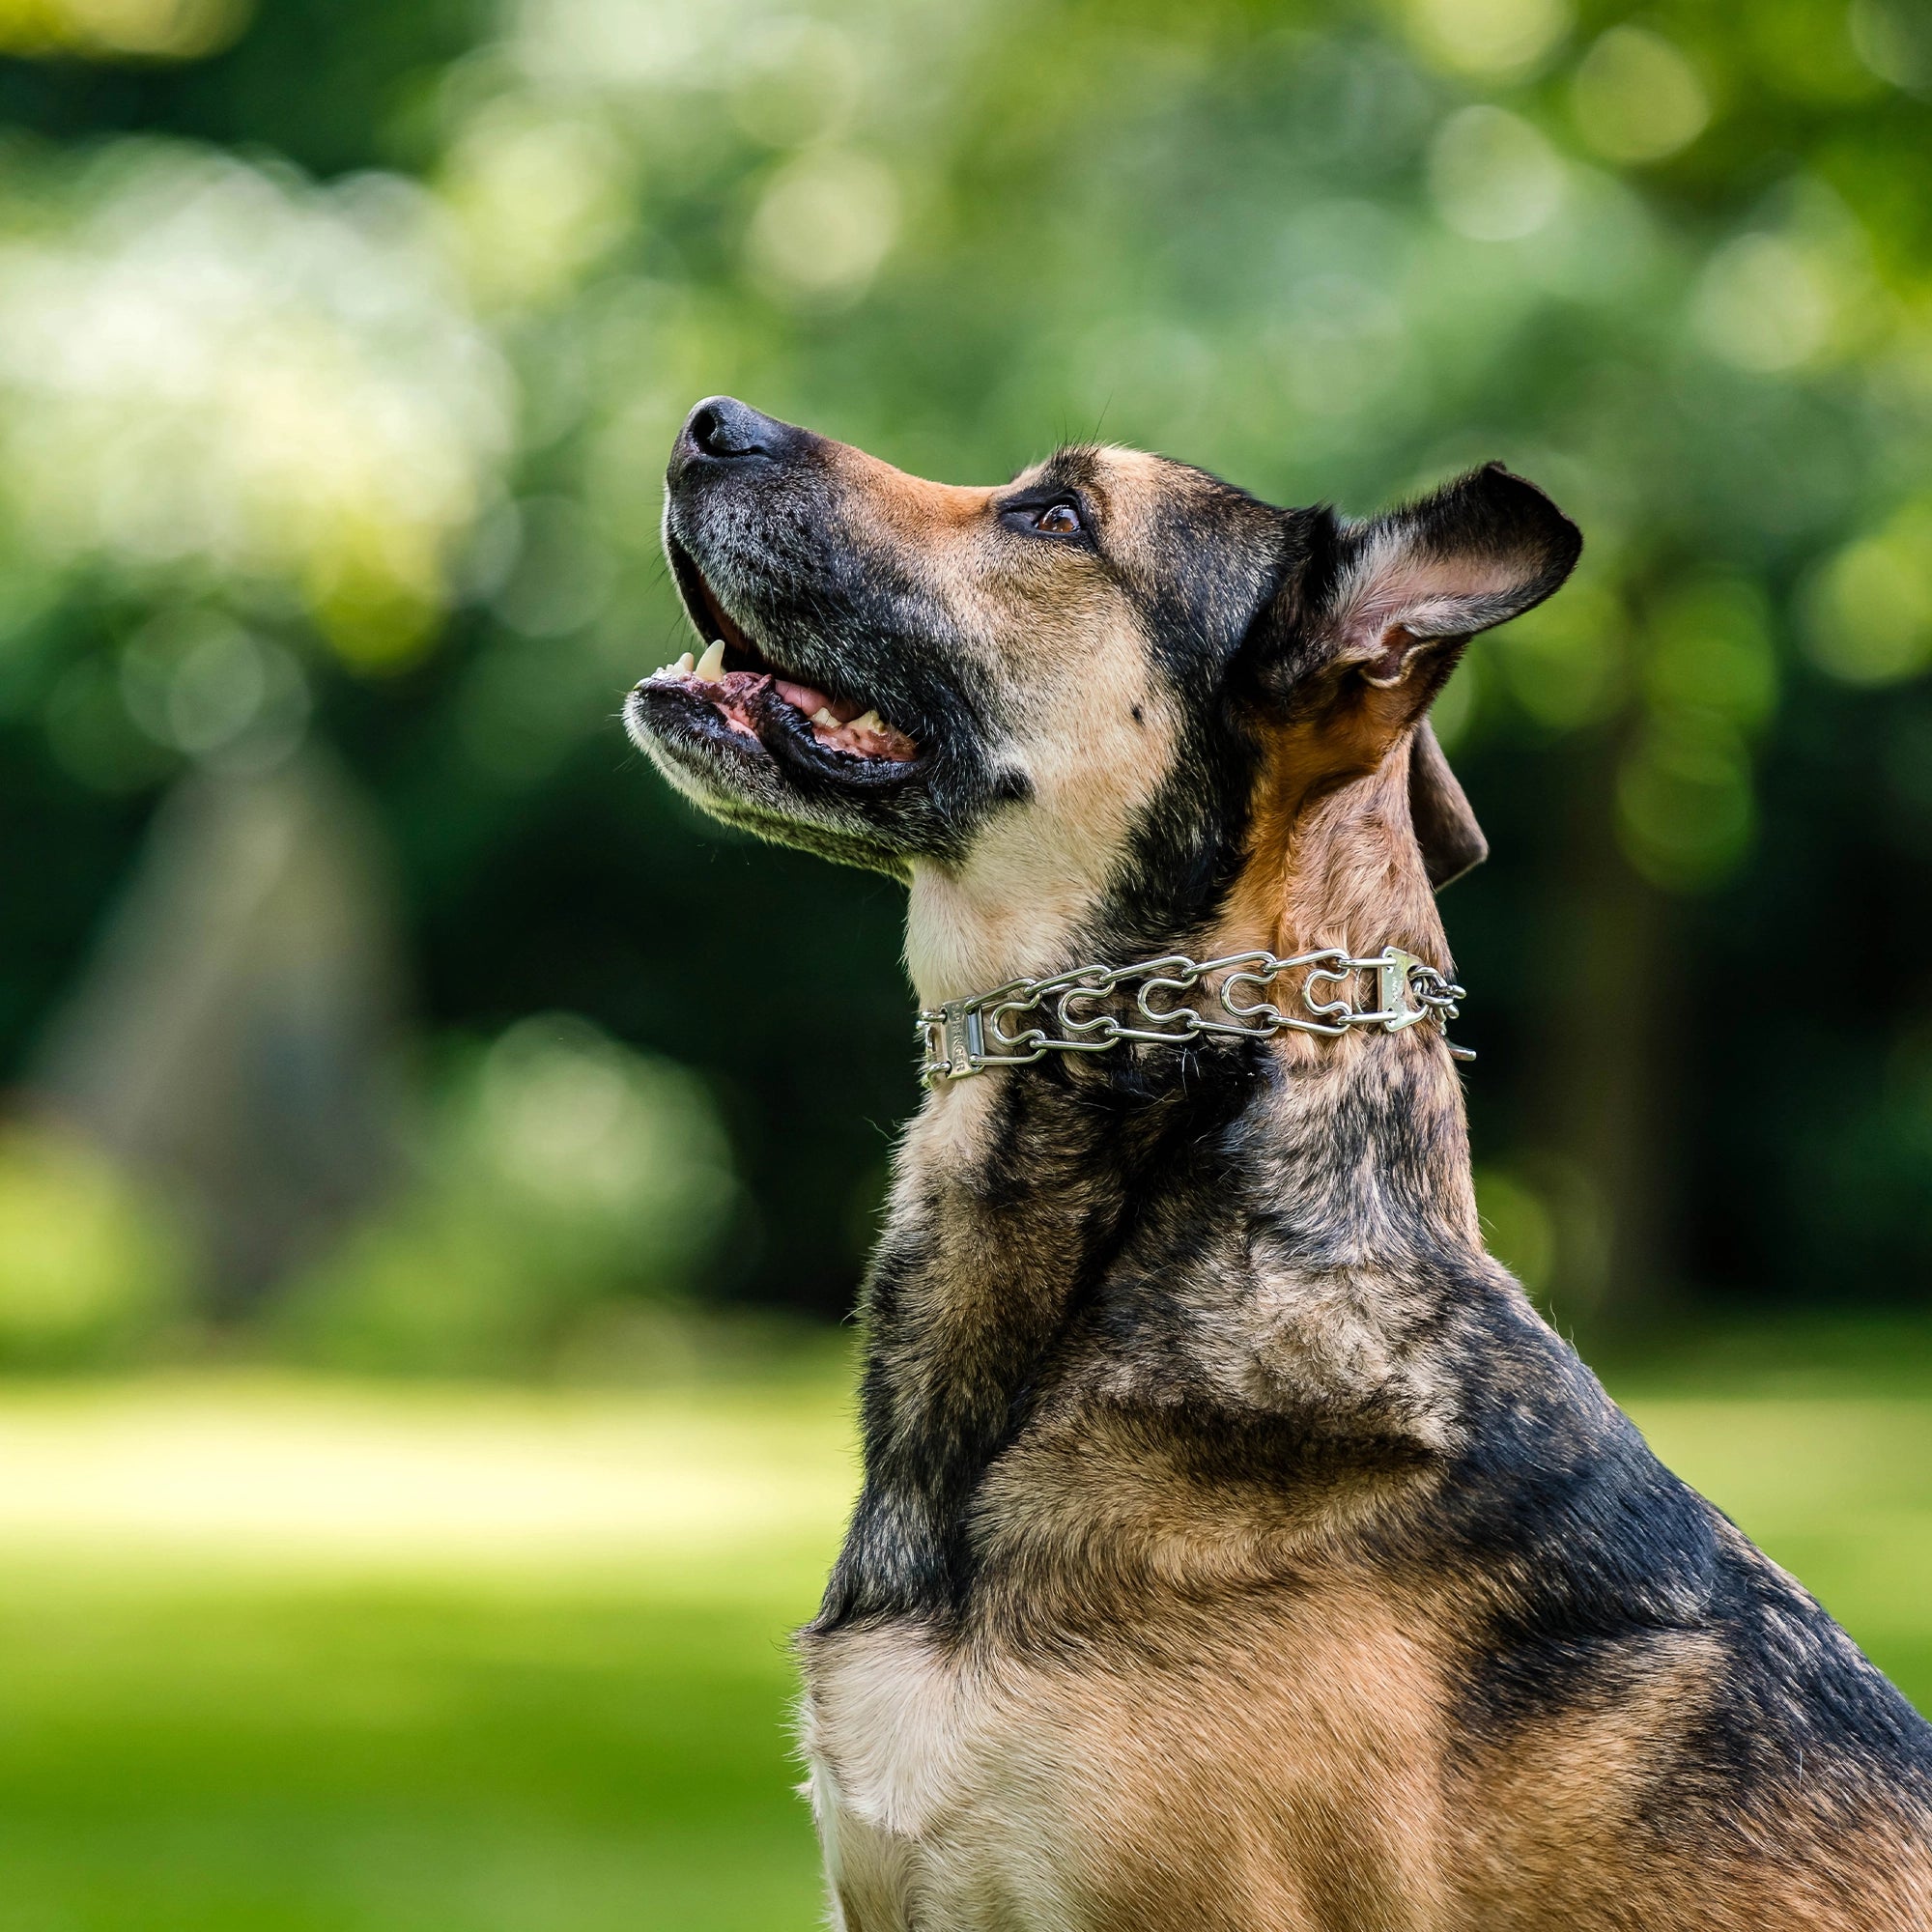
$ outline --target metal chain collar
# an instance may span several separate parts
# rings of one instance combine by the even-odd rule
[[[1264,951],[1197,962],[1179,954],[1121,967],[1086,966],[1041,980],[1021,980],[921,1012],[922,1083],[962,1078],[994,1067],[1031,1065],[1053,1053],[1098,1053],[1125,1043],[1183,1045],[1210,1037],[1264,1038],[1287,1030],[1338,1037],[1352,1028],[1378,1029],[1391,1034],[1429,1020],[1442,1030],[1458,1015],[1464,989],[1411,953],[1390,947],[1375,957],[1354,957],[1336,948],[1283,958]],[[1376,974],[1378,1000],[1374,1010],[1357,1009],[1347,997],[1318,999],[1318,984],[1335,985],[1361,972]],[[1306,968],[1300,998],[1307,1014],[1283,1010],[1266,998],[1271,982],[1284,973]],[[1153,1004],[1154,995],[1187,995],[1211,974],[1228,975],[1202,1004],[1216,1005],[1224,1017],[1208,1017],[1193,1006]],[[1102,1010],[1077,1011],[1074,1007],[1102,1000],[1140,980],[1127,1020]],[[1473,1060],[1473,1051],[1448,1043],[1455,1059]],[[1237,1004],[1235,995],[1252,992],[1253,1003]]]

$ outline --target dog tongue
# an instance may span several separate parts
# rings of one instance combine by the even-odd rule
[[[790,705],[809,718],[813,718],[820,710],[828,710],[843,724],[861,715],[864,706],[849,700],[836,700],[814,688],[777,678],[775,685],[776,692]]]
[[[789,704],[809,717],[829,704],[828,696],[812,688],[779,679],[775,681],[775,690]]]

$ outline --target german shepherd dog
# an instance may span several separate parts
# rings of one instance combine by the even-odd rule
[[[1662,1932],[1932,1927],[1932,1732],[1805,1591],[1665,1468],[1482,1243],[1458,1075],[1438,1026],[1224,1031],[940,1074],[905,1135],[865,1299],[864,1488],[820,1611],[801,1636],[810,1791],[842,1932]],[[1579,533],[1538,489],[1493,465],[1366,524],[1266,504],[1193,468],[1123,448],[1068,447],[1003,487],[947,488],[721,397],[692,412],[670,460],[665,545],[701,648],[636,687],[627,725],[673,785],[721,820],[905,882],[910,973],[926,1007],[1090,965],[1395,948],[1447,975],[1434,890],[1485,849],[1426,718],[1466,639],[1547,598],[1577,558]],[[1072,1016],[1133,1020],[1104,990]]]

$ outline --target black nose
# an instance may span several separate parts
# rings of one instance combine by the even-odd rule
[[[728,396],[715,396],[697,404],[687,418],[680,439],[693,455],[719,461],[738,461],[760,457],[772,459],[783,457],[802,433]]]

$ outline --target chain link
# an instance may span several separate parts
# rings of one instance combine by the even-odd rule
[[[919,1023],[923,1049],[923,1083],[960,1078],[995,1067],[1032,1065],[1053,1053],[1099,1053],[1125,1043],[1181,1045],[1211,1037],[1264,1038],[1287,1030],[1336,1037],[1356,1027],[1394,1033],[1427,1020],[1442,1031],[1458,1015],[1464,989],[1411,953],[1390,947],[1375,957],[1355,957],[1337,948],[1286,957],[1260,951],[1199,962],[1179,954],[1120,967],[1089,965],[1041,980],[1021,980],[921,1012]],[[1338,987],[1353,974],[1375,973],[1378,998],[1375,1009],[1357,1009],[1348,997],[1317,998],[1318,984]],[[1300,990],[1303,1012],[1285,1011],[1266,996],[1274,980],[1296,969],[1307,972]],[[1197,989],[1209,975],[1227,974],[1209,992],[1216,1018],[1178,1000]],[[1138,980],[1125,1020],[1097,1006]],[[1450,1042],[1451,1055],[1466,1061],[1474,1054]]]

